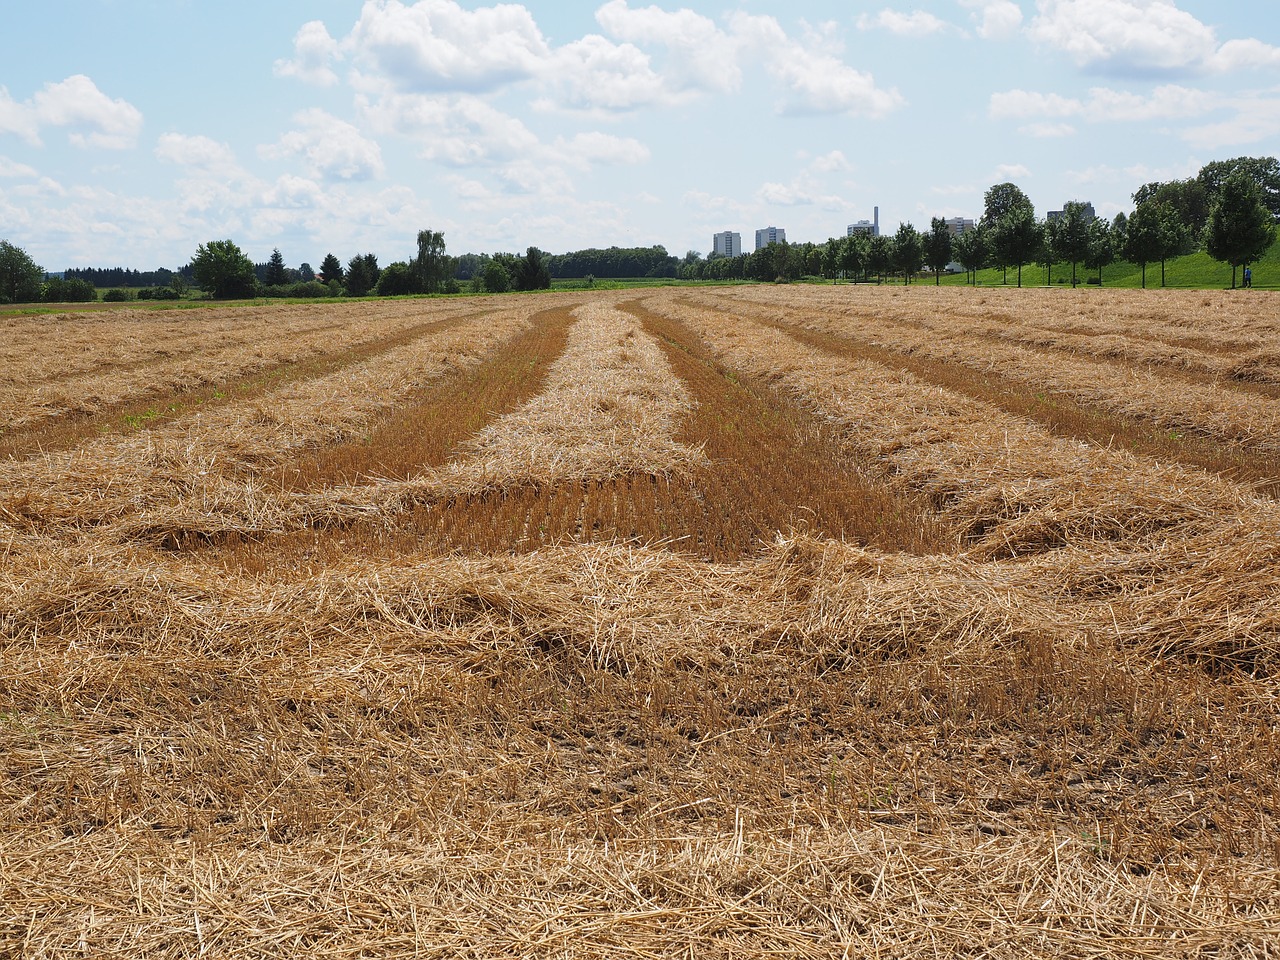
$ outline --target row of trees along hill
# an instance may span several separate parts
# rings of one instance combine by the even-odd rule
[[[1280,165],[1275,158],[1239,158],[1207,164],[1194,179],[1144,185],[1133,195],[1135,210],[1109,221],[1087,215],[1088,207],[1078,202],[1068,203],[1059,215],[1038,220],[1028,196],[1014,183],[995,184],[984,196],[984,213],[975,228],[955,236],[942,218],[933,218],[927,233],[903,223],[894,235],[871,236],[864,233],[828,240],[824,245],[779,243],[733,258],[688,253],[678,267],[678,276],[692,280],[794,280],[806,275],[867,281],[896,275],[908,283],[927,267],[937,282],[949,266],[960,263],[972,283],[983,268],[999,268],[1007,282],[1010,269],[1021,286],[1023,268],[1034,263],[1043,267],[1051,284],[1055,266],[1068,268],[1072,284],[1079,283],[1081,268],[1096,272],[1095,283],[1102,283],[1103,269],[1120,259],[1139,266],[1145,288],[1147,265],[1160,263],[1162,286],[1167,261],[1202,249],[1211,257],[1232,266],[1234,288],[1237,268],[1256,262],[1275,240],[1275,221],[1280,218]]]

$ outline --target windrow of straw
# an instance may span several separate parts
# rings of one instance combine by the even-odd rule
[[[1247,489],[1201,472],[1142,459],[1127,453],[1056,438],[1034,424],[1004,415],[1001,411],[870,362],[836,359],[803,345],[778,330],[740,316],[699,308],[659,293],[646,302],[652,310],[674,316],[693,327],[732,364],[772,379],[845,428],[848,443],[878,461],[890,481],[932,498],[944,516],[959,525],[975,556],[1020,556],[1070,544],[1102,541],[1153,542],[1176,530],[1185,533],[1212,528],[1244,511],[1265,510],[1265,504]]]
[[[132,400],[152,398],[159,403],[170,394],[221,389],[288,365],[312,362],[384,341],[391,347],[425,323],[475,310],[475,304],[433,304],[428,312],[419,304],[396,302],[393,308],[326,305],[322,308],[215,308],[203,310],[62,315],[6,322],[6,346],[0,347],[0,366],[7,376],[0,383],[0,420],[6,432],[34,427],[60,417],[95,414]]]
[[[780,543],[755,562],[714,567],[661,550],[579,545],[518,557],[349,561],[311,578],[212,576],[205,565],[106,548],[90,558],[57,546],[13,559],[0,582],[0,756],[0,952],[36,957],[84,954],[174,957],[203,952],[236,958],[280,955],[652,956],[690,950],[700,956],[957,955],[1149,956],[1156,952],[1273,957],[1280,912],[1280,810],[1274,784],[1273,686],[1239,677],[1229,685],[1129,654],[1073,621],[1071,608],[1034,595],[1019,564],[892,556],[807,538]]]
[[[899,309],[890,317],[859,304],[850,307],[847,297],[824,287],[820,292],[789,300],[785,314],[779,315],[775,306],[756,308],[783,321],[866,342],[895,351],[974,368],[1026,384],[1032,389],[1063,394],[1085,404],[1153,422],[1167,429],[1192,432],[1258,450],[1280,451],[1280,399],[1244,392],[1225,382],[1196,382],[1186,376],[1134,362],[1122,363],[1082,358],[1009,343],[967,331],[952,317],[937,318],[938,305],[918,296],[910,299],[914,310]]]
[[[525,301],[476,315],[455,317],[436,328],[434,333],[332,374],[285,386],[261,398],[228,403],[136,434],[85,443],[76,449],[18,461],[0,462],[0,519],[55,534],[106,524],[117,525],[117,535],[126,539],[165,529],[166,512],[205,519],[193,529],[203,533],[245,529],[270,529],[277,523],[282,495],[271,479],[278,466],[301,450],[361,436],[371,419],[414,391],[457,368],[469,366],[528,324],[537,307],[550,305]]]
[[[1214,380],[1250,381],[1273,386],[1280,383],[1280,330],[1274,293],[1193,292],[1112,290],[964,290],[921,287],[906,289],[900,287],[810,288],[800,295],[782,294],[763,286],[734,291],[733,298],[775,307],[784,302],[793,308],[819,301],[834,314],[856,320],[869,319],[927,323],[946,332],[974,334],[1004,342],[1205,375]]]
[[[461,498],[521,485],[549,486],[569,480],[603,481],[633,474],[665,476],[683,473],[703,458],[700,451],[675,440],[679,421],[689,408],[689,397],[652,338],[643,332],[638,320],[607,302],[592,302],[578,309],[565,354],[552,365],[543,391],[517,410],[499,418],[462,446],[458,456],[442,467],[405,480],[340,486],[299,498],[292,511],[308,525],[401,514],[416,504],[447,498]]]

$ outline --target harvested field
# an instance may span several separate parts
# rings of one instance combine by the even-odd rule
[[[360,308],[324,340],[327,360],[193,410],[0,463],[0,957],[443,957],[1280,956],[1280,508],[1265,491],[1204,463],[1093,442],[976,391],[970,346],[999,343],[1048,357],[1118,362],[1063,337],[1145,337],[1168,346],[1205,295],[1072,294],[1060,316],[1041,292],[747,287],[406,302],[376,338],[363,335]],[[1178,348],[1221,358],[1264,349],[1277,302],[1266,295],[1200,316]],[[45,318],[47,337],[93,338],[103,316]],[[136,376],[124,347],[83,368],[83,379]],[[1172,384],[1209,371],[1173,361],[1148,365]],[[327,306],[288,318],[300,332],[335,322]],[[19,399],[45,376],[34,365],[3,386]],[[923,331],[952,346],[912,369]],[[217,322],[266,331],[260,312],[230,310]],[[1240,448],[1241,440],[1204,430],[1204,447]]]

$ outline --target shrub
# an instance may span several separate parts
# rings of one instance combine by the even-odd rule
[[[113,288],[108,290],[104,293],[102,298],[104,302],[128,302],[131,298],[129,292],[125,290],[117,288]],[[139,298],[142,299],[142,293],[145,291],[139,291]]]
[[[54,277],[44,283],[43,301],[53,303],[65,303],[92,302],[97,300],[97,291],[93,284],[80,278],[63,279]]]

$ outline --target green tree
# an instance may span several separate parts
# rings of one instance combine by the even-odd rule
[[[196,284],[216,299],[244,298],[253,296],[256,286],[254,265],[231,239],[200,244],[191,264]]]
[[[950,230],[944,218],[934,217],[931,221],[931,231],[924,239],[924,262],[935,272],[935,285],[940,285],[940,274],[953,259],[953,238]]]
[[[381,271],[376,288],[378,296],[402,296],[419,292],[416,278],[413,267],[409,264],[401,261],[397,261],[390,264]]]
[[[954,246],[954,252],[957,259],[966,271],[966,280],[976,285],[976,273],[986,265],[987,255],[987,230],[980,225],[961,233],[956,239]]]
[[[1022,266],[1034,261],[1040,235],[1040,231],[1034,219],[1034,210],[1029,199],[1021,189],[1010,181],[991,186],[984,196],[984,212],[981,223],[988,230],[990,255],[996,265],[1004,269],[1006,283],[1009,266],[1017,266],[1020,287]]]
[[[840,243],[840,257],[839,266],[848,280],[855,280],[861,275],[867,259],[868,243],[866,235],[862,231],[844,238]]]
[[[871,237],[869,242],[866,263],[868,271],[876,274],[879,282],[883,282],[884,275],[893,266],[893,241],[888,237],[881,234]]]
[[[489,259],[485,264],[480,274],[484,291],[491,293],[504,293],[510,290],[512,284],[510,272],[502,261],[495,259]]]
[[[1212,198],[1198,179],[1189,179],[1147,183],[1132,195],[1136,207],[1153,201],[1170,207],[1190,235],[1200,236],[1207,219]]]
[[[309,263],[303,262],[299,268],[299,278],[301,282],[308,283],[316,279],[314,270]]]
[[[35,302],[41,300],[44,271],[23,249],[7,241],[0,240],[0,302],[14,303]]]
[[[1159,236],[1159,244],[1157,250],[1157,257],[1161,266],[1161,287],[1166,286],[1166,267],[1168,260],[1189,252],[1194,248],[1192,241],[1193,233],[1170,203],[1157,203],[1156,208]]]
[[[1250,264],[1259,258],[1274,241],[1276,233],[1273,217],[1263,201],[1262,191],[1247,173],[1239,171],[1227,177],[1210,212],[1204,235],[1206,250],[1214,259],[1232,264],[1232,289],[1236,289],[1236,271],[1239,266]]]
[[[1210,203],[1220,195],[1226,180],[1236,173],[1242,173],[1249,177],[1259,189],[1261,200],[1275,219],[1280,217],[1280,162],[1274,157],[1240,157],[1229,160],[1209,162],[1199,172],[1195,180],[1203,187]]]
[[[446,247],[443,231],[420,230],[417,236],[417,256],[413,263],[414,272],[417,279],[418,292],[431,294],[440,292],[451,271],[445,252]]]
[[[1090,221],[1085,212],[1085,205],[1078,201],[1071,201],[1066,203],[1061,216],[1055,224],[1054,244],[1056,258],[1071,264],[1072,272],[1072,287],[1078,284],[1077,266],[1088,254]]]
[[[97,290],[91,282],[79,277],[65,278],[54,277],[49,279],[44,285],[43,298],[45,302],[56,303],[77,303],[92,302],[97,300]]]
[[[1052,287],[1052,267],[1060,259],[1061,239],[1061,218],[1051,219],[1046,219],[1041,225],[1042,237],[1037,262],[1046,268],[1046,284]]]
[[[1113,262],[1116,257],[1112,228],[1106,220],[1101,218],[1095,218],[1089,223],[1085,256],[1083,260],[1086,269],[1098,271],[1098,285],[1102,285],[1103,268]]]
[[[909,284],[913,276],[918,273],[923,264],[924,256],[923,242],[920,234],[911,223],[901,223],[892,241],[891,251],[892,263],[896,271],[903,275],[905,284]]]
[[[334,281],[341,283],[344,279],[344,271],[340,261],[334,254],[330,252],[323,259],[320,268],[319,274],[321,279],[326,283]]]
[[[1163,247],[1161,216],[1161,205],[1151,199],[1145,203],[1140,204],[1128,218],[1126,236],[1120,252],[1124,258],[1141,266],[1141,287],[1146,288],[1145,273],[1147,264],[1160,260]]]
[[[1001,265],[1005,267],[1017,267],[1017,287],[1022,285],[1022,270],[1024,266],[1035,261],[1043,240],[1043,235],[1040,225],[1036,222],[1033,208],[1028,200],[1025,204],[1013,207],[998,221],[993,232],[993,248]]]
[[[531,246],[527,248],[526,256],[519,261],[514,276],[516,290],[529,291],[543,289],[549,289],[551,285],[551,279],[545,255],[537,247]]]
[[[284,260],[279,248],[274,248],[267,264],[264,281],[267,286],[282,286],[286,284],[288,279]]]
[[[352,297],[364,297],[376,289],[381,272],[378,266],[376,254],[358,254],[352,257],[346,268],[346,295]]]

